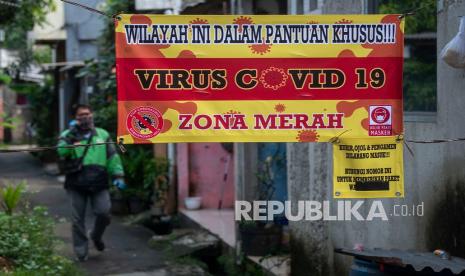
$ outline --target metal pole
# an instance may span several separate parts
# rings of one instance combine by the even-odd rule
[[[236,0],[230,0],[230,14],[236,14]]]
[[[310,1],[311,0],[303,0],[303,14],[309,14],[311,10]]]
[[[290,0],[290,14],[294,15],[297,14],[297,0]]]
[[[237,14],[242,14],[244,13],[243,10],[242,0],[237,0],[238,9],[237,10]]]
[[[60,86],[59,91],[59,125],[60,133],[62,132],[66,129],[65,124],[65,101],[64,97],[65,95],[63,86]]]
[[[167,146],[167,155],[169,162],[169,170],[168,175],[169,173],[169,181],[171,185],[175,185],[178,184],[174,182],[176,173],[175,170],[177,161],[176,144],[170,142]],[[181,9],[182,1],[180,0],[175,0],[173,4],[172,14],[175,15],[179,15]]]
[[[361,8],[362,12],[360,13],[364,14],[368,14],[368,1],[366,0],[361,0],[362,10]]]
[[[2,66],[2,60],[3,50],[2,45],[5,38],[5,33],[3,29],[0,29],[0,69],[4,68]]]

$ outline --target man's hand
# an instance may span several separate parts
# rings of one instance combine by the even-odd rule
[[[113,181],[113,185],[115,185],[119,190],[123,190],[127,188],[127,184],[126,186],[125,182],[123,178],[117,178]]]

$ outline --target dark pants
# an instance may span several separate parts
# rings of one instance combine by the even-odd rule
[[[95,216],[95,220],[93,228],[91,232],[90,237],[92,240],[101,241],[105,229],[110,223],[110,212],[111,204],[109,191],[107,189],[97,192],[89,193],[66,189],[71,202],[72,212],[71,216],[72,222],[72,232],[74,252],[79,257],[87,256],[88,252],[88,238],[85,223],[87,202],[90,201],[93,212]]]

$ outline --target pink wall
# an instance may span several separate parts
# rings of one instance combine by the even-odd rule
[[[223,149],[220,143],[179,143],[177,147],[178,190],[178,197],[179,207],[184,208],[184,198],[192,192],[191,196],[202,196],[202,208],[218,208],[221,192],[221,186],[224,185],[223,208],[232,208],[234,200],[234,179],[233,174],[234,170],[233,161],[233,156]],[[230,158],[229,165],[227,169],[228,177],[226,183],[224,184],[223,178],[228,157],[228,154]]]
[[[176,149],[177,161],[176,159],[177,167],[177,173],[178,187],[177,191],[178,197],[178,208],[184,208],[184,198],[188,196],[189,187],[189,156],[188,158],[189,145],[186,143],[178,143]]]

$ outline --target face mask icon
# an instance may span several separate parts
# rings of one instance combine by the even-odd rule
[[[373,122],[379,124],[383,124],[390,120],[390,111],[386,108],[381,106],[374,108],[371,112],[371,118]]]

